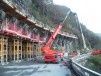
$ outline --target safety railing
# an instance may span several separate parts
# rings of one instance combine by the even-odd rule
[[[71,60],[70,61],[70,66],[73,71],[79,76],[101,76],[101,74],[92,70],[85,67]]]
[[[70,66],[69,64],[71,71],[72,69],[74,73],[78,76],[101,76],[101,74],[92,70],[87,68],[80,64],[80,62],[78,62],[78,59],[71,59],[69,62]],[[82,59],[87,58],[86,56],[90,57],[87,55]],[[79,59],[80,59],[80,58],[79,57]],[[77,61],[76,62],[76,60],[77,60]]]

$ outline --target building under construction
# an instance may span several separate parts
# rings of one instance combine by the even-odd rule
[[[15,3],[13,3],[13,0],[0,0],[0,62],[3,63],[9,62],[12,61],[19,61],[23,59],[30,60],[36,57],[41,56],[42,52],[41,54],[41,46],[43,46],[43,45],[47,40],[51,33],[55,29],[51,29],[47,27],[41,22],[35,19],[33,15],[32,17],[28,12],[28,10],[26,14],[26,12],[19,4]],[[60,45],[62,45],[61,50],[65,50],[65,49],[69,48],[69,40],[75,41],[76,36],[72,35],[67,34],[69,33],[61,32],[58,36],[55,42],[54,41],[54,45],[60,42]],[[68,46],[67,46],[63,44],[68,44]],[[67,40],[68,38],[68,42]]]

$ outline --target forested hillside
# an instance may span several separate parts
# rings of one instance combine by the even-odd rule
[[[25,9],[28,10],[29,10],[30,14],[32,15],[37,19],[45,24],[46,24],[50,27],[53,28],[58,24],[63,21],[64,17],[66,16],[66,14],[70,9],[70,8],[63,6],[53,4],[53,1],[51,0],[20,0],[25,3],[22,4],[29,8]],[[90,47],[93,48],[99,48],[97,49],[101,48],[100,46],[101,42],[101,38],[99,37],[95,34],[86,28],[85,25],[81,24],[78,20],[76,16],[76,13],[75,13],[71,11],[71,13],[70,13],[68,18],[66,20],[64,24],[64,26],[62,30],[63,31],[67,32],[71,34],[75,34],[78,38],[79,46],[79,48],[83,48],[82,45],[82,41],[80,29],[79,25],[81,25],[81,26],[83,30],[84,35],[86,40],[87,45],[90,49]]]

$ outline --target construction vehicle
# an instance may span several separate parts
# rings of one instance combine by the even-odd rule
[[[71,11],[67,12],[67,14],[64,19],[63,22],[62,22],[57,26],[56,26],[55,30],[49,39],[41,49],[41,50],[43,54],[43,58],[45,62],[49,62],[58,63],[59,59],[58,55],[59,55],[60,52],[59,52],[55,50],[53,50],[51,49],[52,45],[53,42],[60,31],[62,29],[64,21],[66,20],[70,12]]]
[[[91,55],[100,55],[101,54],[101,50],[93,50],[91,53]]]
[[[51,50],[51,46],[57,35],[60,31],[62,27],[62,24],[61,24],[57,26],[55,30],[51,36],[48,41],[41,49],[43,53],[45,63],[46,62],[58,62],[58,58],[57,60],[58,56],[57,58],[58,52],[54,50]]]

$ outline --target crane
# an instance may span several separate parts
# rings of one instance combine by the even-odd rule
[[[63,25],[63,24],[69,15],[71,11],[69,10],[66,15],[63,21],[64,22],[62,22],[57,26],[56,27],[54,31],[47,42],[45,44],[42,48],[41,46],[41,50],[43,54],[44,60],[46,62],[50,62],[57,63],[58,61],[58,53],[60,53],[55,50],[53,50],[51,49],[52,45],[53,42],[60,31],[62,29]]]

